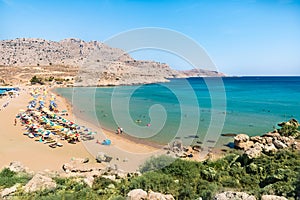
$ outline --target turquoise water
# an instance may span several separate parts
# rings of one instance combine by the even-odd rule
[[[284,121],[293,118],[300,120],[300,77],[228,77],[224,78],[204,78],[173,79],[167,83],[136,86],[109,87],[97,88],[57,88],[56,92],[73,102],[75,112],[82,117],[94,123],[99,123],[101,126],[114,131],[118,126],[123,127],[126,133],[135,137],[141,138],[160,143],[166,143],[177,136],[183,139],[199,137],[199,140],[217,140],[221,133],[245,133],[249,135],[259,135],[272,130],[278,122]]]

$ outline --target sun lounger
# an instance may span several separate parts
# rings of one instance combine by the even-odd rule
[[[48,141],[44,141],[44,145],[45,144],[55,143],[55,140],[46,140]]]
[[[31,133],[29,133],[28,136],[30,138],[34,138],[34,135]]]
[[[58,147],[57,146],[57,143],[52,143],[54,144],[50,144],[49,147],[54,148]]]
[[[58,147],[62,147],[64,145],[58,142],[56,143]]]

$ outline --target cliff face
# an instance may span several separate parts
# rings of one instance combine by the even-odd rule
[[[92,41],[88,42],[78,39],[66,39],[58,42],[41,39],[33,39],[20,38],[12,40],[4,40],[0,41],[0,66],[10,69],[19,69],[25,73],[21,76],[26,77],[26,71],[31,71],[30,74],[37,74],[43,76],[54,74],[60,76],[76,77],[76,85],[84,86],[99,85],[122,85],[161,82],[165,82],[169,78],[177,78],[193,76],[220,76],[221,74],[204,70],[196,70],[181,72],[172,69],[166,64],[162,64],[158,62],[150,61],[137,61],[130,57],[127,53],[120,49],[110,47],[98,41]],[[22,70],[25,66],[29,70]]]

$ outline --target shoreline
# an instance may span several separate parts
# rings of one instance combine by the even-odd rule
[[[1,120],[0,125],[0,157],[1,155],[0,167],[6,166],[13,161],[19,161],[34,171],[42,171],[46,169],[61,172],[63,164],[67,163],[74,158],[89,158],[90,164],[98,166],[102,164],[96,163],[95,157],[99,151],[113,158],[111,162],[106,164],[107,167],[111,167],[123,170],[127,172],[136,172],[143,163],[152,156],[164,155],[167,154],[166,145],[155,144],[154,142],[148,141],[141,139],[135,138],[125,134],[119,135],[110,130],[100,126],[100,127],[77,115],[73,111],[73,106],[68,99],[54,92],[55,87],[43,86],[21,86],[20,94],[17,98],[12,99],[8,107],[0,111]],[[70,144],[65,141],[62,141],[64,147],[52,149],[47,145],[35,141],[22,134],[25,133],[24,126],[21,126],[19,120],[16,126],[12,124],[19,111],[27,108],[28,102],[31,97],[28,93],[34,88],[45,88],[49,95],[54,93],[60,111],[66,109],[69,115],[63,118],[73,121],[82,126],[87,127],[97,132],[94,140],[84,141],[80,141],[79,144]],[[210,150],[216,160],[226,154],[222,149],[217,147]],[[95,141],[101,141],[109,138],[113,143],[109,146],[100,144]],[[207,157],[201,159],[199,154],[195,154],[194,158],[187,158],[185,159],[196,161],[202,161],[207,159]]]
[[[149,148],[152,152],[160,154],[166,154],[167,150],[164,149],[167,148],[169,144],[161,144],[150,141],[143,139],[136,138],[124,133],[120,135],[108,128],[102,126],[99,121],[97,123],[100,125],[95,125],[94,123],[89,121],[87,118],[78,116],[78,114],[74,113],[74,108],[70,100],[57,93],[54,90],[59,87],[54,87],[56,88],[51,88],[50,91],[51,92],[57,96],[63,102],[65,103],[70,110],[71,115],[73,116],[74,120],[80,124],[85,124],[89,126],[87,127],[93,127],[93,130],[97,130],[97,132],[100,128],[101,130],[105,136],[111,139],[119,141],[122,140],[123,145],[121,146],[128,145],[141,145],[142,147]],[[233,140],[233,139],[229,137],[225,137],[221,136],[220,137],[216,142],[215,146],[211,147],[207,147],[209,148],[208,150],[213,156],[215,159],[222,157],[226,154],[227,151],[230,151],[231,148],[227,146],[228,142],[234,141]],[[206,160],[207,156],[204,159],[202,155],[200,159],[198,155],[197,155],[193,158],[189,160],[200,161]],[[131,153],[139,154],[140,153],[134,152]],[[175,137],[174,140],[178,140]],[[186,147],[191,147],[190,145]]]
[[[137,143],[155,148],[155,149],[159,149],[164,147],[167,144],[160,144],[150,141],[146,141],[142,139],[136,138],[125,133],[124,133],[120,135],[115,132],[109,128],[102,126],[99,121],[98,124],[101,126],[96,129],[102,129],[104,133],[110,136],[114,136],[125,139],[128,142],[132,142]],[[54,91],[57,88],[52,88],[51,87],[50,92],[56,95],[62,101],[63,101],[70,110],[71,116],[72,116],[76,119],[82,122],[84,122],[84,124],[88,124],[95,127],[98,126],[91,122],[87,119],[85,117],[81,117],[74,113],[73,110],[73,106],[71,102],[65,97],[62,96]]]
[[[68,109],[69,114],[68,118],[78,124],[83,125],[94,131],[98,133],[94,135],[95,139],[88,141],[81,141],[86,151],[90,154],[95,158],[98,152],[102,152],[109,156],[113,157],[112,161],[107,165],[121,169],[127,172],[136,172],[141,164],[142,164],[148,159],[152,156],[160,155],[165,154],[164,146],[155,144],[147,141],[141,141],[137,139],[124,134],[119,135],[110,130],[106,129],[101,126],[100,127],[90,122],[84,118],[80,117],[73,112],[73,106],[70,101],[66,98],[52,91],[56,88],[50,88],[48,91],[56,95],[59,104],[64,104]],[[105,139],[110,139],[112,143],[110,146],[98,144],[97,141],[102,141]]]

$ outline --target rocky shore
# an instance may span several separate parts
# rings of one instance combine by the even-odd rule
[[[235,148],[239,149],[244,150],[244,154],[251,159],[259,157],[262,154],[272,154],[276,152],[281,149],[291,148],[292,149],[299,149],[300,147],[296,139],[300,134],[298,128],[300,124],[297,120],[291,119],[290,121],[277,124],[282,128],[276,129],[272,132],[267,133],[261,136],[256,136],[250,137],[245,134],[239,134],[234,137],[234,142]],[[284,133],[288,130],[289,135]]]

